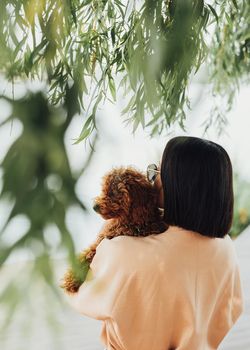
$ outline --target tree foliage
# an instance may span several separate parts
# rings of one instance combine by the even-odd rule
[[[68,231],[65,221],[66,209],[72,205],[76,205],[85,211],[85,207],[75,194],[75,186],[80,174],[73,175],[70,168],[64,144],[64,135],[72,115],[68,114],[63,118],[63,110],[49,106],[45,97],[41,92],[34,94],[30,94],[12,102],[13,110],[9,120],[18,114],[23,126],[23,130],[21,134],[11,146],[7,152],[1,164],[3,184],[0,195],[0,200],[7,199],[14,204],[2,229],[3,232],[10,222],[19,215],[23,215],[29,220],[29,229],[13,245],[6,247],[2,244],[0,248],[0,265],[4,263],[14,249],[25,246],[32,249],[36,244],[42,248],[42,253],[48,254],[50,248],[46,242],[44,235],[44,231],[47,225],[55,225],[62,234],[62,243],[67,245],[73,257],[74,251],[72,239]],[[38,255],[34,248],[34,256]]]
[[[6,153],[1,165],[2,174],[1,179],[0,203],[10,202],[11,210],[0,230],[0,268],[10,256],[21,250],[28,251],[34,260],[29,269],[23,270],[22,274],[28,275],[17,282],[16,278],[9,281],[4,287],[0,294],[0,305],[8,306],[7,316],[3,324],[0,323],[1,330],[6,329],[12,319],[13,314],[18,305],[17,301],[25,298],[27,294],[31,294],[39,279],[45,283],[45,289],[50,288],[56,298],[60,298],[52,258],[55,244],[47,237],[55,228],[59,235],[59,243],[55,246],[57,251],[62,249],[68,253],[68,259],[73,268],[78,269],[72,234],[69,230],[66,223],[66,215],[69,208],[73,206],[79,208],[83,211],[87,209],[75,192],[76,184],[82,173],[87,166],[94,148],[93,147],[82,170],[74,173],[72,172],[64,143],[65,133],[74,113],[70,100],[70,88],[66,92],[65,104],[61,106],[53,106],[49,104],[45,94],[40,92],[34,93],[30,92],[13,102],[10,98],[3,97],[12,104],[12,112],[8,119],[3,122],[8,123],[18,117],[22,124],[22,132],[12,144]],[[28,223],[26,231],[21,234],[17,234],[17,238],[5,241],[4,236],[7,227],[19,217],[24,217]],[[16,224],[16,231],[21,230]],[[94,144],[98,138],[96,134]]]
[[[232,108],[236,92],[239,90],[240,84],[249,83],[250,61],[250,3],[247,1],[237,1],[233,0],[229,1],[215,1],[213,11],[214,16],[216,20],[216,25],[211,37],[211,42],[209,46],[209,53],[207,59],[207,63],[209,74],[209,81],[212,86],[212,93],[215,98],[213,107],[211,113],[211,117],[207,119],[206,127],[209,127],[212,123],[219,128],[223,129],[227,123],[227,114]]]
[[[1,165],[3,182],[0,199],[9,198],[13,203],[13,208],[2,231],[17,215],[25,215],[29,222],[29,227],[24,235],[12,245],[7,246],[0,240],[0,266],[12,252],[21,247],[31,249],[37,259],[36,270],[53,287],[51,267],[48,262],[49,250],[44,234],[46,226],[54,224],[60,232],[62,245],[67,246],[73,265],[74,249],[71,235],[66,226],[65,215],[70,205],[78,205],[84,210],[84,204],[76,197],[75,186],[81,174],[72,174],[64,144],[64,135],[74,115],[78,113],[82,115],[83,125],[76,142],[86,141],[92,133],[97,137],[96,117],[99,105],[107,99],[115,103],[120,90],[126,98],[126,105],[123,110],[127,123],[132,123],[134,133],[139,125],[150,131],[151,136],[158,135],[176,122],[185,130],[186,112],[190,105],[187,89],[194,74],[203,66],[207,71],[207,80],[211,85],[212,95],[216,96],[211,116],[207,121],[206,128],[215,123],[222,128],[226,121],[225,113],[232,107],[235,94],[241,82],[249,80],[250,62],[250,1],[220,0],[146,0],[142,1],[100,0],[1,0],[0,5],[0,70],[3,80],[12,84],[12,96],[2,93],[1,98],[7,100],[12,109],[11,114],[0,126],[16,118],[21,122],[23,129],[21,134],[8,150]],[[38,80],[44,83],[44,91],[36,93],[27,92],[22,98],[15,99],[15,87],[17,83]],[[11,284],[2,296],[4,298],[16,293],[15,284]]]
[[[96,127],[95,119],[98,105],[107,98],[115,101],[118,87],[125,94],[129,94],[129,100],[123,111],[128,117],[125,121],[133,123],[133,132],[139,124],[149,129],[152,137],[176,121],[185,129],[185,107],[190,106],[186,90],[190,80],[190,74],[198,71],[204,61],[211,67],[209,76],[212,83],[214,93],[227,96],[230,109],[236,86],[241,78],[246,76],[249,71],[249,2],[219,1],[205,2],[201,0],[147,0],[139,2],[133,1],[122,2],[118,0],[87,0],[83,1],[71,0],[13,0],[9,2],[2,0],[1,5],[1,32],[0,47],[3,54],[0,59],[1,69],[6,78],[11,80],[36,78],[44,80],[47,84],[50,104],[60,104],[64,100],[67,87],[71,87],[74,111],[83,113],[83,128],[77,142],[87,138]],[[206,45],[204,38],[205,34],[208,38]]]

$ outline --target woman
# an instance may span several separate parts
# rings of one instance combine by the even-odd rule
[[[69,295],[69,301],[79,313],[103,321],[101,340],[108,350],[212,350],[216,349],[243,311],[243,296],[237,258],[232,241],[228,233],[232,223],[233,213],[233,199],[232,166],[227,152],[219,145],[213,142],[199,138],[182,136],[173,138],[167,143],[161,159],[160,169],[153,165],[148,166],[148,179],[153,181],[159,193],[159,206],[164,208],[164,220],[170,227],[163,233],[146,237],[131,237],[123,236],[103,240],[97,248],[97,252],[91,264],[91,272],[76,294]]]

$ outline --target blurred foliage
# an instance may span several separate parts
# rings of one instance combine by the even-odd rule
[[[49,107],[45,96],[40,92],[35,94],[31,94],[15,101],[8,99],[12,106],[12,114],[6,121],[17,117],[22,122],[23,130],[21,134],[8,150],[1,164],[3,184],[0,195],[0,200],[7,199],[15,203],[2,229],[2,233],[10,221],[19,215],[23,215],[29,220],[29,228],[23,236],[10,247],[0,246],[0,266],[5,261],[13,250],[21,246],[27,247],[36,245],[36,240],[44,249],[44,253],[48,253],[43,233],[46,225],[54,223],[62,235],[62,241],[72,250],[73,244],[65,223],[66,210],[72,205],[77,205],[84,209],[86,209],[75,193],[75,185],[78,178],[72,175],[69,164],[64,144],[64,135],[72,115],[66,114],[62,109]]]
[[[93,147],[82,170],[72,174],[64,143],[65,133],[72,119],[74,112],[71,107],[71,88],[66,89],[65,104],[59,107],[49,105],[45,94],[41,92],[33,93],[29,92],[20,99],[13,99],[2,97],[11,105],[11,115],[2,124],[10,123],[18,118],[22,125],[22,132],[8,149],[1,163],[1,173],[2,186],[0,194],[0,203],[8,201],[13,204],[8,216],[0,231],[0,269],[11,254],[15,254],[19,249],[24,249],[30,253],[34,259],[31,271],[21,271],[18,286],[16,278],[10,281],[0,293],[0,304],[8,308],[7,317],[2,327],[6,328],[12,320],[14,312],[18,305],[18,301],[25,299],[39,279],[44,281],[44,290],[51,289],[57,298],[61,296],[56,285],[51,254],[53,246],[48,239],[47,227],[55,227],[60,236],[60,242],[56,248],[65,250],[68,254],[69,263],[74,267],[78,267],[76,263],[74,242],[66,224],[66,213],[71,206],[78,207],[82,210],[86,210],[84,203],[76,196],[75,187],[78,180],[91,158]],[[13,242],[7,244],[3,237],[6,229],[11,222],[20,216],[24,216],[28,221],[27,230]],[[97,134],[94,141],[96,142]]]
[[[250,225],[250,182],[244,179],[236,172],[234,174],[234,212],[233,223],[231,229],[229,233],[231,237],[237,237],[244,229]]]

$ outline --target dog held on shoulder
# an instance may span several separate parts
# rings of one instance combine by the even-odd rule
[[[118,236],[134,236],[143,237],[155,234],[159,234],[167,230],[168,226],[163,220],[163,210],[158,207],[158,193],[152,183],[150,183],[145,174],[134,167],[129,166],[127,167],[115,167],[102,177],[101,194],[95,198],[93,208],[103,219],[108,220],[94,242],[87,248],[82,251],[76,258],[74,266],[68,269],[62,279],[62,284],[59,286],[69,293],[76,293],[81,285],[85,280],[92,261],[96,253],[96,248],[104,238],[111,239]]]

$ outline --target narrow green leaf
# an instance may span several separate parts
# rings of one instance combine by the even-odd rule
[[[110,75],[109,74],[108,80],[109,88],[112,96],[114,100],[115,102],[116,100],[116,89],[114,80],[112,76]]]
[[[211,5],[207,4],[207,5],[210,9],[215,18],[218,24],[219,18],[216,11]]]
[[[135,104],[136,99],[136,95],[134,94],[131,98],[129,102],[125,108],[121,111],[122,116],[123,115],[128,112],[128,111],[132,109],[132,108]]]
[[[85,139],[89,136],[93,128],[94,127],[89,124],[93,123],[93,115],[91,114],[86,121],[81,132],[80,136],[78,138],[73,144],[77,144],[84,140]]]

